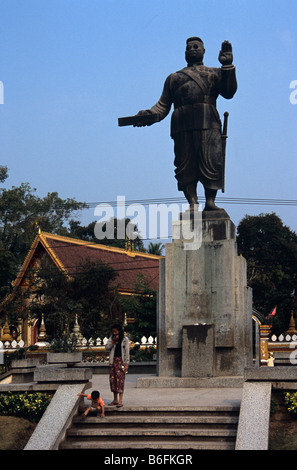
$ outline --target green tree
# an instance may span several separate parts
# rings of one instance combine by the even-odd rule
[[[245,216],[238,226],[238,234],[237,241],[239,252],[247,259],[248,273],[248,284],[253,288],[253,303],[256,309],[266,316],[277,306],[277,314],[272,319],[273,331],[277,333],[284,332],[288,327],[290,317],[290,313],[292,309],[297,313],[296,296],[292,295],[297,286],[297,234],[289,229],[275,213],[261,214],[257,216]]]
[[[137,226],[130,224],[131,220],[128,218],[120,220],[116,218],[112,218],[108,221],[97,222],[95,220],[86,226],[81,226],[80,221],[70,221],[70,231],[69,236],[70,236],[95,243],[107,245],[116,247],[124,249],[126,248],[127,239],[118,237],[119,226],[120,222],[125,224],[125,234],[127,231],[127,227],[129,223],[136,237],[132,242],[135,250],[140,251],[146,251],[144,247],[143,242],[137,228]],[[95,234],[95,227],[98,223],[100,227],[103,235],[105,231],[107,235],[101,239],[97,238]],[[109,229],[107,232],[107,225],[111,226],[112,237],[109,237]]]
[[[70,278],[60,271],[46,259],[43,259],[40,268],[31,272],[34,290],[28,293],[30,300],[29,305],[23,308],[27,317],[40,318],[44,314],[46,329],[51,338],[60,339],[65,335],[69,337],[77,316],[82,335],[87,338],[107,335],[110,330],[110,325],[121,317],[121,311],[119,305],[117,288],[111,286],[111,282],[116,279],[117,274],[111,267],[101,262],[87,262],[77,268],[75,273]]]
[[[134,319],[133,323],[128,325],[126,329],[132,340],[139,341],[144,336],[148,337],[151,336],[156,337],[156,308],[157,292],[150,288],[145,278],[140,274],[134,286],[135,295],[121,298],[122,311],[127,314],[127,316]]]
[[[68,229],[65,225],[74,214],[77,211],[85,207],[85,203],[78,202],[69,198],[65,200],[61,199],[56,192],[48,193],[45,197],[41,198],[36,195],[36,189],[32,188],[28,183],[23,183],[17,187],[14,186],[10,189],[0,188],[0,299],[5,297],[10,291],[11,287],[11,283],[15,278],[25,258],[37,232],[36,223],[44,231],[64,235],[68,234]],[[4,181],[7,176],[7,171],[6,167],[0,167],[0,181]]]
[[[2,183],[7,179],[8,175],[8,168],[5,166],[0,166],[0,182]]]
[[[164,248],[164,244],[160,243],[162,242],[156,243],[150,242],[148,246],[148,253],[160,256],[164,255],[162,253]]]

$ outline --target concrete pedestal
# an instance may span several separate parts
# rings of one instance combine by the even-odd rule
[[[194,223],[189,217],[181,216],[181,220],[173,223],[173,242],[166,245],[166,257],[160,261],[160,279],[158,317],[158,361],[157,376],[162,377],[184,377],[201,378],[210,377],[214,378],[243,376],[244,368],[252,365],[252,313],[251,290],[247,287],[246,260],[237,254],[236,237],[236,228],[225,211],[202,212]],[[193,240],[178,238],[184,232],[188,234],[192,228]],[[183,230],[187,224],[187,230]]]

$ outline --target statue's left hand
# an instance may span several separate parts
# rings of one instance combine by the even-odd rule
[[[233,61],[233,57],[232,46],[230,42],[228,41],[224,41],[221,48],[218,59],[220,63],[224,66],[229,65],[231,65]]]

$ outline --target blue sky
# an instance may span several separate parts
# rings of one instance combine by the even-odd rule
[[[297,148],[297,106],[290,103],[290,83],[297,78],[297,59],[296,0],[273,1],[263,0],[95,0],[0,0],[0,80],[4,86],[4,104],[0,104],[0,164],[9,166],[6,188],[28,181],[41,197],[56,190],[62,198],[74,197],[78,201],[92,202],[113,201],[121,194],[128,200],[158,199],[181,197],[182,193],[177,191],[173,162],[173,142],[169,137],[170,117],[149,128],[118,127],[117,119],[150,107],[159,99],[165,78],[171,73],[185,66],[184,54],[186,37],[198,35],[205,41],[205,65],[219,67],[218,55],[223,39],[232,42],[238,82],[238,91],[232,100],[217,99],[221,117],[225,110],[230,114],[229,121],[226,164],[226,192],[219,197],[296,200]],[[221,203],[236,225],[247,214],[256,214],[275,211],[291,229],[297,231],[296,205],[234,205]],[[80,215],[83,224],[95,220],[93,208]],[[203,195],[203,188],[199,185],[199,195]]]

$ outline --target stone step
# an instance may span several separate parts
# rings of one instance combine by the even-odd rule
[[[179,440],[175,441],[171,440],[160,440],[162,441],[149,440],[141,441],[133,439],[124,442],[122,441],[115,441],[113,440],[109,442],[103,441],[99,439],[92,439],[84,441],[78,441],[70,439],[67,439],[60,448],[63,450],[71,450],[75,449],[80,450],[99,449],[110,450],[118,449],[116,450],[126,449],[140,450],[155,449],[178,450],[235,450],[235,442],[205,441],[189,439],[184,441]]]
[[[222,407],[213,406],[209,407],[156,407],[152,406],[144,407],[127,407],[119,408],[106,406],[106,418],[98,417],[90,412],[86,418],[81,414],[74,417],[71,426],[68,430],[64,442],[60,445],[60,449],[112,449],[116,448],[125,449],[184,449],[227,450],[234,449],[238,424],[239,408],[230,406]]]
[[[209,437],[234,438],[236,435],[236,430],[232,429],[211,429],[205,427],[201,429],[194,428],[193,426],[184,426],[176,428],[175,426],[174,428],[158,425],[160,426],[144,429],[137,427],[127,427],[119,429],[113,428],[108,428],[100,429],[100,427],[73,427],[68,431],[67,436],[72,437],[77,437],[88,438],[89,436],[107,437],[119,437],[128,438],[132,436],[139,437],[153,436],[158,437],[169,436],[181,438],[185,436],[198,437]]]
[[[178,413],[182,414],[187,413],[204,413],[204,414],[217,412],[221,415],[222,414],[239,413],[239,406],[183,406],[185,405],[177,406],[125,406],[118,408],[115,406],[110,406],[106,405],[105,410],[109,412],[134,413],[146,413],[148,412],[157,414],[161,412],[168,413],[172,413],[174,416]]]
[[[213,425],[220,426],[231,426],[236,427],[238,423],[238,416],[201,415],[199,416],[169,416],[165,415],[153,416],[145,416],[141,415],[127,416],[124,415],[120,417],[120,423],[128,426],[132,426],[136,424],[139,426],[148,426],[152,424],[162,424],[181,425],[186,423],[187,425],[191,424],[196,426],[208,424],[209,426]],[[88,426],[92,425],[101,427],[102,426],[110,427],[119,425],[119,416],[111,416],[107,414],[104,418],[88,415],[87,419],[82,416],[83,415],[74,417],[73,424],[77,425]]]
[[[140,407],[124,406],[121,408],[105,406],[105,412],[106,416],[117,416],[117,418],[124,416],[137,417],[141,419],[146,416],[155,417],[163,416],[166,417],[178,417],[187,415],[188,417],[207,416],[239,416],[239,407],[184,407]],[[91,416],[90,412],[89,416]]]

